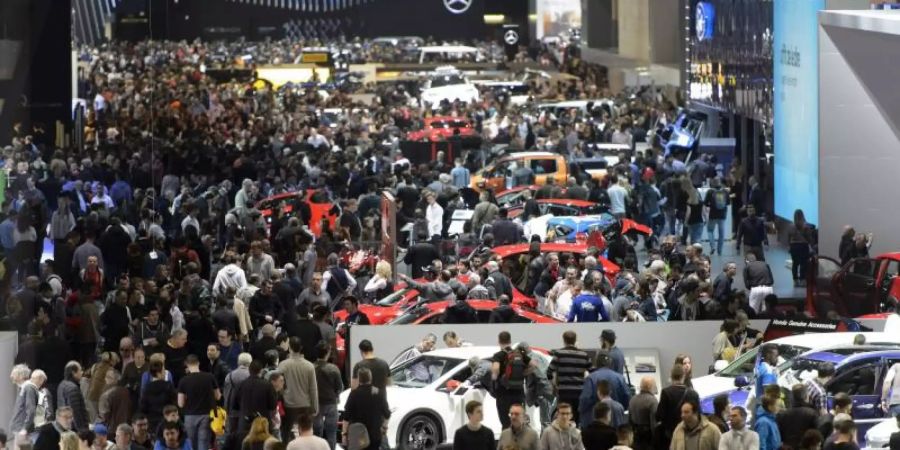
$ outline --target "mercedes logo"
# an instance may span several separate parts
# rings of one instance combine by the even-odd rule
[[[469,9],[471,5],[474,0],[443,0],[444,5],[446,9],[450,12],[454,14],[460,14],[464,13]]]
[[[519,36],[517,32],[511,29],[506,31],[504,35],[504,39],[505,43],[509,45],[513,45],[517,44],[519,40]]]

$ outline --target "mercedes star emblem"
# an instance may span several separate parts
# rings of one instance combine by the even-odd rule
[[[450,12],[454,14],[460,14],[464,13],[469,9],[471,5],[474,0],[443,0],[444,5],[446,9]]]
[[[513,45],[517,44],[519,40],[519,36],[517,32],[511,29],[506,31],[504,35],[504,39],[505,43],[509,45]]]

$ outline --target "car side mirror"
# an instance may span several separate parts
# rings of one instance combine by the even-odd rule
[[[745,376],[739,376],[735,378],[734,383],[735,387],[740,388],[746,387],[746,386],[750,385],[750,383],[749,379]]]

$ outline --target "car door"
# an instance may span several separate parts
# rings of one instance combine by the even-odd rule
[[[821,256],[815,256],[807,285],[807,310],[813,313],[818,317],[825,317],[828,311],[837,308],[835,297],[836,297],[833,284],[833,279],[841,270],[841,266],[839,262],[832,258]]]
[[[880,383],[883,365],[881,358],[860,359],[851,365],[839,368],[834,378],[826,386],[830,408],[832,406],[833,396],[838,393],[843,392],[849,395],[852,400],[852,416],[860,428],[864,426],[869,427],[882,420],[883,412],[880,407]]]
[[[841,294],[840,300],[846,312],[845,316],[851,318],[877,312],[878,308],[876,301],[877,288],[875,283],[878,264],[878,260],[867,258],[859,258],[851,261],[842,272],[842,279],[839,286]]]
[[[558,178],[556,175],[559,169],[557,166],[557,160],[554,158],[536,158],[528,160],[528,164],[535,176],[535,183],[539,185],[547,184],[547,178],[552,177]]]

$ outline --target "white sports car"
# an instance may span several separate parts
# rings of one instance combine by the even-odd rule
[[[387,444],[394,449],[431,450],[442,444],[451,444],[456,430],[466,423],[465,404],[473,399],[483,403],[484,419],[483,424],[495,432],[495,437],[499,438],[501,426],[494,398],[483,389],[474,387],[467,381],[474,375],[469,365],[470,358],[477,357],[481,368],[489,367],[490,359],[500,348],[496,347],[465,347],[435,350],[403,362],[391,368],[391,386],[387,387],[387,398],[391,413],[386,436]],[[528,407],[527,412],[529,423],[540,435],[540,418],[538,408]],[[537,355],[539,368],[544,371],[549,364],[550,356],[540,349],[532,348],[532,355]],[[350,391],[340,394],[338,413],[343,416],[344,406]],[[429,374],[429,380],[419,380],[425,371]]]

